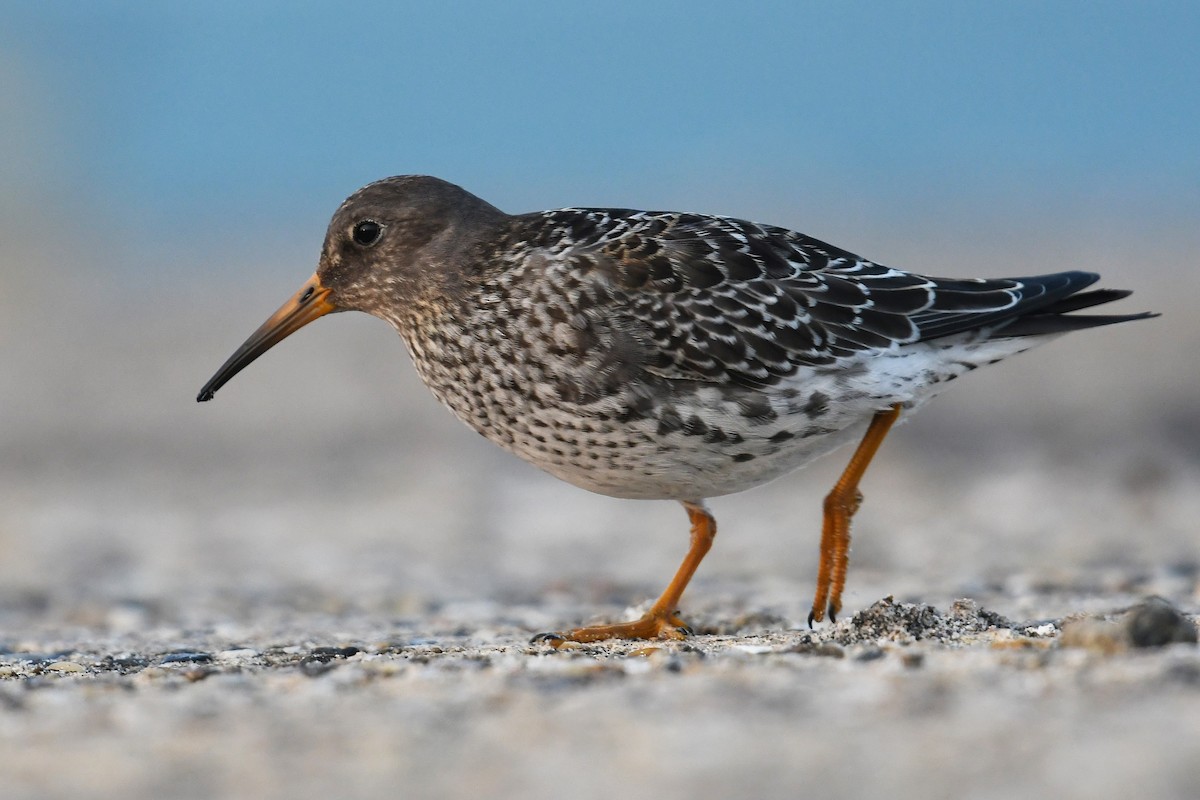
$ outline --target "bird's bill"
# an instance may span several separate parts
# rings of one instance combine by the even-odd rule
[[[204,386],[197,397],[198,403],[212,399],[217,390],[244,368],[273,346],[309,323],[325,315],[338,310],[329,300],[330,290],[322,285],[318,276],[314,273],[304,286],[262,324],[233,354]]]

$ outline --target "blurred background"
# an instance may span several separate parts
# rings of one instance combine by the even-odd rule
[[[312,272],[330,213],[359,185],[390,174],[429,173],[451,180],[510,212],[574,205],[706,211],[789,226],[890,265],[936,275],[989,277],[1085,268],[1136,294],[1113,311],[1159,310],[1160,319],[1081,333],[962,381],[894,435],[867,477],[846,604],[861,608],[883,594],[969,593],[1019,574],[1052,581],[1079,570],[1196,569],[1200,521],[1200,319],[1193,308],[1200,293],[1200,9],[1193,3],[718,3],[487,3],[0,3],[0,611],[92,623],[88,610],[128,603],[235,610],[250,601],[397,608],[470,600],[531,601],[553,590],[587,600],[656,595],[686,547],[686,519],[677,506],[596,497],[539,473],[462,428],[419,384],[398,337],[381,321],[343,314],[307,328],[241,374],[210,404],[196,405],[195,393],[236,346]],[[722,586],[802,615],[815,576],[820,500],[840,470],[845,453],[756,491],[714,502],[723,531],[689,598]]]

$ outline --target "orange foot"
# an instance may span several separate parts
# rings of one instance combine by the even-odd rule
[[[567,641],[584,643],[613,639],[682,639],[692,634],[690,627],[675,612],[668,615],[655,614],[651,612],[635,621],[608,625],[583,627],[560,633],[543,633],[533,637],[532,642],[549,644],[557,649]]]

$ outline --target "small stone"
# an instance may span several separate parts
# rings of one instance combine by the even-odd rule
[[[1040,624],[1028,625],[1022,629],[1022,633],[1027,636],[1036,638],[1053,637],[1058,633],[1058,628],[1050,622]]]
[[[1198,639],[1196,625],[1168,602],[1160,597],[1151,597],[1128,612],[1123,621],[1130,643],[1135,647],[1159,647],[1174,643],[1196,643]]]
[[[213,659],[211,654],[203,652],[182,651],[163,655],[160,661],[161,664],[180,663],[210,663]]]
[[[75,673],[86,672],[86,667],[78,663],[69,661],[56,661],[46,665],[43,669],[63,673]]]
[[[328,661],[335,658],[348,658],[359,653],[360,649],[354,646],[340,647],[334,647],[322,646],[313,648],[308,657],[318,660]]]
[[[127,653],[106,656],[103,661],[103,666],[111,670],[126,671],[130,671],[140,669],[146,666],[148,662],[147,658]]]
[[[980,631],[988,629],[1013,629],[1014,623],[998,613],[982,608],[975,600],[968,598],[961,598],[952,602],[949,615],[951,619],[967,624],[973,630]]]

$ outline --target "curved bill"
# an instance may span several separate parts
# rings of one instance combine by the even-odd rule
[[[280,341],[315,319],[338,310],[328,299],[330,290],[322,285],[315,273],[301,289],[282,306],[245,341],[203,387],[197,397],[198,403],[212,399],[216,391],[245,367]]]

